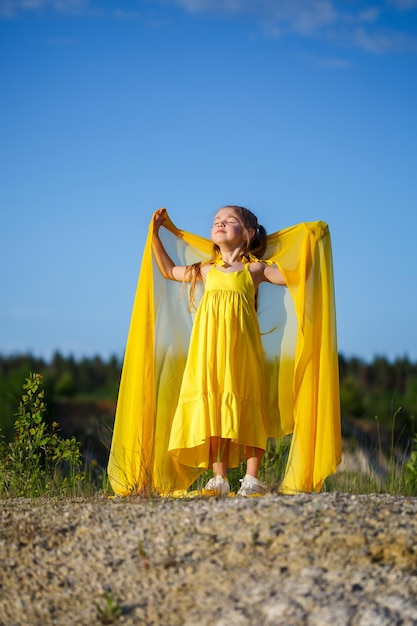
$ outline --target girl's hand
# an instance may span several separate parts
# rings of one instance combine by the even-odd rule
[[[166,220],[167,212],[165,208],[160,208],[160,209],[156,211],[154,217],[153,231],[156,235],[158,233],[159,229],[164,223]]]

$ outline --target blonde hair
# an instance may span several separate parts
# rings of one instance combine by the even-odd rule
[[[250,259],[249,254],[261,260],[266,250],[267,240],[267,234],[265,228],[259,224],[256,215],[248,209],[244,207],[233,205],[226,205],[221,208],[229,208],[234,210],[242,227],[244,238],[244,243],[240,252],[240,260],[248,262]],[[218,263],[221,258],[220,248],[217,244],[213,244],[212,255],[210,259],[206,261],[198,262],[187,267],[187,278],[190,282],[189,299],[189,306],[190,310],[195,309],[196,287],[196,283],[202,280],[202,266]],[[250,238],[249,230],[254,230],[254,235]]]

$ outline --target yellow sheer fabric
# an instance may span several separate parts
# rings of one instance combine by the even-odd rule
[[[310,222],[297,225],[269,235],[265,258],[277,264],[285,276],[288,288],[262,283],[259,289],[258,312],[268,376],[270,423],[274,424],[269,437],[279,437],[292,432],[290,452],[281,489],[281,493],[320,490],[326,477],[335,472],[341,457],[339,386],[331,242],[327,225],[322,222]],[[187,285],[163,279],[153,258],[151,245],[153,223],[151,219],[139,277],[125,353],[108,468],[109,479],[115,494],[158,491],[162,496],[186,490],[204,470],[180,465],[167,448],[187,354],[193,314],[189,312]],[[208,240],[178,229],[169,220],[166,228],[161,228],[160,235],[168,253],[177,265],[188,265],[210,257],[213,244]]]

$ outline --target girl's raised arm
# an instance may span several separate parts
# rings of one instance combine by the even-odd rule
[[[167,253],[159,237],[159,228],[164,224],[166,216],[166,208],[162,208],[155,212],[153,228],[152,249],[156,262],[163,277],[171,280],[180,281],[188,280],[187,266],[176,266],[173,261]]]
[[[284,277],[280,270],[274,265],[264,265],[264,280],[273,284],[285,286],[286,282]]]
[[[280,270],[274,265],[270,265],[264,262],[254,262],[250,264],[251,266],[250,272],[251,271],[254,281],[256,288],[262,282],[268,282],[273,284],[285,286],[286,282],[284,277]]]

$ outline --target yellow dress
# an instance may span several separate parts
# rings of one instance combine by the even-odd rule
[[[230,440],[228,467],[237,467],[242,459],[246,458],[246,445],[265,449],[267,437],[267,388],[265,382],[265,366],[259,324],[255,307],[255,289],[248,262],[242,270],[228,272],[220,269],[215,265],[208,271],[203,296],[200,302],[194,323],[177,408],[174,415],[168,449],[182,465],[204,468],[210,467],[210,437],[215,436]]]

